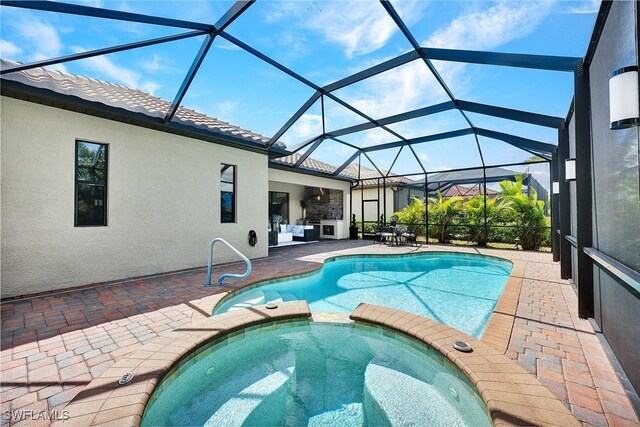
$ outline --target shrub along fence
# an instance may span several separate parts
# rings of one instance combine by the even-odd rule
[[[442,243],[450,243],[458,241],[471,242],[481,246],[486,246],[491,243],[512,244],[525,250],[537,250],[551,245],[551,235],[550,218],[546,215],[545,202],[537,199],[536,191],[529,188],[528,195],[523,192],[522,176],[517,176],[515,182],[506,180],[499,183],[501,191],[493,197],[485,197],[482,193],[469,198],[457,197],[444,198],[440,192],[434,197],[428,199],[427,205],[422,198],[414,197],[409,205],[400,211],[395,213],[396,225],[400,227],[415,228],[419,237],[432,239]],[[379,221],[367,221],[357,224],[364,237],[375,237],[376,232],[388,225],[382,216]]]

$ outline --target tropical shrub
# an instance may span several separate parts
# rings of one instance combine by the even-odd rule
[[[462,209],[463,198],[458,196],[444,199],[438,190],[437,197],[429,199],[428,203],[429,217],[429,222],[436,225],[433,227],[434,233],[433,237],[437,238],[439,243],[448,243],[451,239],[451,232],[450,227],[459,221]]]
[[[486,246],[490,237],[489,232],[492,227],[503,220],[503,216],[507,215],[511,205],[509,201],[490,198],[486,198],[486,223],[487,227],[485,227],[485,203],[484,196],[479,194],[465,201],[463,205],[463,209],[465,216],[465,223],[469,225],[467,233],[470,239],[481,246]]]
[[[485,227],[485,203],[483,195],[477,195],[471,198],[453,197],[445,200],[439,191],[436,197],[430,198],[426,207],[423,199],[414,197],[409,205],[394,214],[399,224],[404,224],[410,227],[419,223],[417,234],[422,235],[427,234],[424,226],[426,210],[428,209],[429,223],[433,224],[428,230],[429,237],[437,239],[441,243],[447,243],[454,239],[472,241],[481,246],[486,246],[488,242],[517,243],[525,250],[536,250],[551,243],[550,220],[545,214],[545,203],[537,199],[537,193],[533,188],[529,188],[529,195],[523,193],[523,176],[516,176],[516,181],[512,182],[507,180],[500,182],[501,192],[498,196],[486,199],[486,217],[487,227]]]
[[[420,236],[425,234],[425,229],[424,225],[426,213],[426,208],[423,200],[414,196],[411,201],[412,202],[400,211],[393,214],[397,217],[398,223],[406,225],[409,229],[416,226],[416,235]]]
[[[504,203],[509,203],[511,208],[505,216],[507,220],[517,227],[515,232],[519,243],[524,250],[537,250],[545,240],[548,233],[546,229],[550,224],[549,218],[545,215],[544,202],[537,200],[537,193],[534,188],[529,187],[529,194],[527,195],[522,192],[523,182],[523,177],[518,175],[515,182],[506,180],[499,183],[502,191],[498,199]]]

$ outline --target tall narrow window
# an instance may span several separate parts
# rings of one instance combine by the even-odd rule
[[[75,226],[107,226],[107,178],[108,146],[104,144],[76,141],[75,202]]]
[[[231,223],[235,222],[235,210],[236,200],[235,196],[236,188],[235,188],[236,172],[235,174],[236,166],[224,164],[221,164],[220,176],[221,182],[220,181],[221,195],[221,223]]]

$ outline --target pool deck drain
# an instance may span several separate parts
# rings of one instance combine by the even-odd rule
[[[524,270],[519,294],[513,297],[516,301],[515,314],[503,314],[512,318],[509,342],[505,355],[532,374],[586,425],[640,425],[616,372],[588,321],[577,317],[577,297],[569,282],[559,278],[559,265],[551,261],[551,254],[442,245],[424,245],[420,247],[389,247],[359,241],[333,241],[280,249],[267,258],[254,261],[251,278],[219,288],[203,288],[206,268],[157,275],[23,297],[2,302],[1,356],[2,386],[0,409],[16,414],[35,413],[61,414],[70,400],[117,361],[141,347],[145,343],[174,329],[210,316],[216,301],[222,298],[230,291],[261,280],[316,270],[325,259],[340,255],[412,253],[422,251],[443,251],[491,255],[522,263]],[[12,416],[0,418],[0,425],[34,425],[32,420]],[[243,273],[243,264],[236,263],[214,268]],[[481,341],[489,344],[486,332]],[[499,311],[504,293],[495,310]]]

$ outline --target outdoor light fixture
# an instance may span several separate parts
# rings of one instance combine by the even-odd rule
[[[552,184],[552,194],[558,194],[560,193],[560,189],[559,182],[555,181]]]
[[[570,158],[565,160],[565,180],[567,181],[571,181],[576,179],[576,162],[575,158]]]
[[[639,91],[638,74],[639,66],[628,66],[616,70],[610,73],[609,78],[610,121],[610,130],[622,129],[640,125]]]

